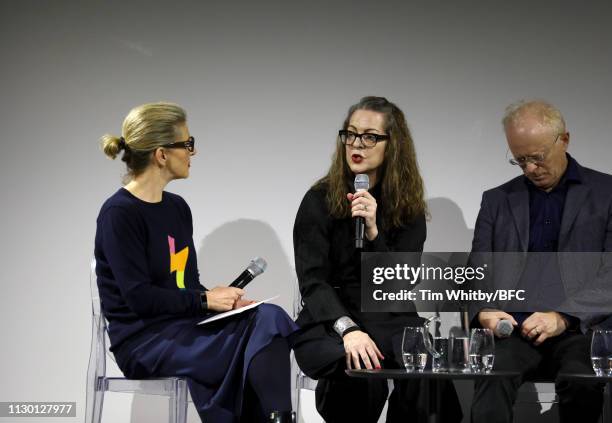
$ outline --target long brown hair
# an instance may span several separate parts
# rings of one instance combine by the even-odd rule
[[[341,129],[347,129],[352,115],[356,110],[367,110],[382,113],[385,119],[385,131],[390,137],[387,143],[384,154],[384,160],[381,166],[379,180],[381,185],[382,221],[382,228],[388,228],[399,227],[409,223],[419,216],[426,214],[427,209],[424,197],[424,190],[422,178],[419,172],[413,140],[407,125],[403,112],[394,104],[383,97],[368,96],[363,98],[356,104],[350,107]],[[346,193],[352,190],[352,173],[346,160],[345,147],[338,138],[336,142],[336,148],[328,174],[316,182],[313,188],[319,189],[325,186],[327,190],[326,199],[331,215],[336,218],[345,218],[350,216],[350,204],[346,198]]]

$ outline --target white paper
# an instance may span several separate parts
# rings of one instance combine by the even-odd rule
[[[257,302],[240,308],[217,314],[207,318],[197,324],[200,325],[219,320],[235,315],[256,307],[264,303],[270,302],[278,298],[280,296],[276,294],[276,296],[263,300]]]

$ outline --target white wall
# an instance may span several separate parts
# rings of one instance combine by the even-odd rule
[[[203,282],[210,285],[227,282],[255,254],[268,258],[271,271],[252,288],[253,297],[282,292],[281,304],[289,309],[293,280],[292,223],[304,191],[327,169],[335,137],[348,106],[364,95],[384,95],[402,107],[412,128],[432,210],[428,250],[467,250],[482,191],[517,174],[506,162],[504,141],[499,122],[506,104],[524,97],[543,97],[553,102],[564,112],[572,137],[570,151],[583,164],[612,174],[610,138],[612,131],[612,31],[609,25],[612,8],[609,2],[546,1],[542,2],[433,1],[425,2],[226,2],[210,6],[206,2],[30,1],[0,3],[0,94],[0,192],[2,200],[0,258],[2,272],[0,302],[0,401],[77,401],[81,420],[90,332],[88,272],[99,205],[120,186],[122,163],[106,161],[96,141],[105,132],[119,133],[122,118],[133,105],[162,99],[178,102],[188,109],[190,130],[196,138],[198,150],[189,180],[171,183],[168,189],[183,195],[192,207]]]

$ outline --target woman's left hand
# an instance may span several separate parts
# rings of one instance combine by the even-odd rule
[[[238,299],[234,304],[233,309],[238,309],[247,306],[256,302],[257,301],[245,299]]]
[[[376,221],[376,216],[377,204],[375,198],[367,191],[360,191],[356,193],[348,193],[347,198],[351,203],[351,213],[352,217],[363,217],[365,221],[365,234],[368,240],[371,241],[377,237],[378,231]]]

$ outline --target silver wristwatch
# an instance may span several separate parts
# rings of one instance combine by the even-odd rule
[[[338,335],[342,337],[342,336],[347,329],[358,326],[350,317],[346,316],[342,316],[336,320],[333,326],[333,328]]]

